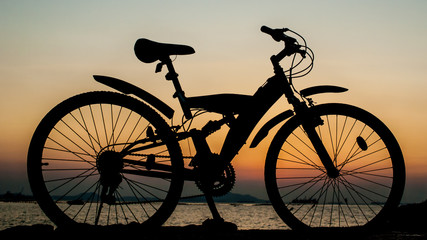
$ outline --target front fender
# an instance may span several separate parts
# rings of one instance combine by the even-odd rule
[[[93,76],[96,81],[108,86],[121,92],[125,94],[132,94],[143,100],[164,114],[167,118],[171,119],[174,114],[174,110],[162,101],[156,97],[144,90],[134,85],[129,83],[122,80],[111,77],[105,76],[95,75]]]
[[[258,132],[255,136],[251,143],[250,148],[253,148],[257,146],[268,134],[270,129],[271,129],[275,126],[281,122],[294,115],[294,112],[291,110],[287,110],[277,115],[268,121]]]
[[[309,97],[307,96],[323,93],[339,93],[344,92],[349,90],[347,89],[342,87],[330,85],[320,85],[322,86],[317,86],[309,87],[300,91],[301,96],[305,97]]]

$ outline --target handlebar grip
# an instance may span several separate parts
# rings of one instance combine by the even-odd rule
[[[288,30],[287,28],[279,29],[272,29],[266,26],[262,26],[261,29],[261,31],[265,33],[270,35],[274,40],[278,42],[286,39],[286,35],[284,35],[284,32]]]
[[[273,29],[270,28],[266,26],[262,26],[260,30],[265,33],[269,34],[270,36],[273,32]]]

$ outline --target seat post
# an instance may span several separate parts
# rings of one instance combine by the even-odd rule
[[[188,119],[190,119],[193,117],[187,102],[184,91],[183,91],[179,81],[178,79],[178,75],[175,70],[171,60],[168,55],[168,57],[166,58],[161,60],[162,62],[163,63],[167,66],[168,72],[165,77],[167,80],[171,80],[173,83],[174,87],[176,91],[173,96],[174,98],[178,98],[179,101],[185,117]]]

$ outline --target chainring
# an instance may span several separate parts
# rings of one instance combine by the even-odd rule
[[[211,194],[216,197],[225,195],[226,194],[231,191],[234,186],[236,180],[236,176],[234,168],[231,163],[227,163],[223,172],[221,176],[217,177],[211,190]],[[205,192],[206,188],[205,184],[201,181],[200,177],[197,177],[195,182],[197,187],[203,192]],[[215,157],[219,158],[218,154],[214,154]]]

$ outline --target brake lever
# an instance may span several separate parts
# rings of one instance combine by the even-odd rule
[[[165,63],[161,62],[156,65],[155,73],[161,72],[162,70],[162,68],[164,64]]]
[[[305,58],[306,56],[306,51],[301,49],[300,49],[296,52],[300,54],[302,58]]]

